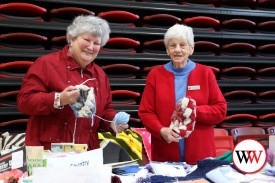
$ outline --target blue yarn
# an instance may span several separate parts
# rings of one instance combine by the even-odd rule
[[[130,118],[129,114],[128,114],[125,112],[118,112],[115,116],[115,122],[118,124],[127,124]]]

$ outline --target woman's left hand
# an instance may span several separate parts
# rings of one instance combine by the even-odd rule
[[[114,122],[110,124],[110,128],[116,133],[120,133],[129,127],[129,125],[127,124],[117,124]],[[116,124],[116,129],[115,127]]]

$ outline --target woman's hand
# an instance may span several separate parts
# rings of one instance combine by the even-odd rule
[[[180,135],[170,128],[166,127],[163,127],[160,131],[161,136],[165,139],[167,143],[175,142],[179,142]]]
[[[76,103],[78,98],[79,98],[80,94],[79,89],[78,91],[77,87],[73,86],[69,86],[63,90],[60,94],[60,104],[61,106],[73,103]]]
[[[110,127],[114,132],[119,133],[120,133],[129,127],[129,125],[127,124],[117,124],[114,122],[113,121],[110,125]],[[115,127],[116,125],[116,129]]]

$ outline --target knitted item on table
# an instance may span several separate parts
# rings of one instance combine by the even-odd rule
[[[275,176],[275,166],[271,167],[268,167],[264,168],[264,170],[265,174],[271,176]]]
[[[207,173],[206,172],[206,177],[212,181],[216,183],[217,182],[228,183],[245,182],[246,182],[246,179],[244,175],[240,173],[239,173],[233,169],[229,166],[223,166],[216,168],[212,170]]]
[[[171,128],[176,132],[183,138],[187,138],[192,132],[193,131],[195,126],[196,112],[196,101],[192,99],[189,97],[185,97],[181,99],[180,99],[176,105],[176,108],[171,118],[171,122],[170,127]]]
[[[70,106],[74,112],[77,118],[78,117],[90,118],[92,119],[94,114],[96,113],[96,104],[94,92],[94,88],[93,87],[89,87],[85,85],[81,84],[82,85],[76,85],[80,92],[80,97],[78,98],[76,103],[70,104]]]
[[[231,164],[227,161],[221,160],[203,159],[205,160],[198,160],[197,163],[197,169],[192,172],[184,177],[173,177],[163,176],[159,175],[151,176],[151,182],[171,182],[188,180],[207,179],[206,174],[207,173],[212,170],[220,166],[227,165]]]

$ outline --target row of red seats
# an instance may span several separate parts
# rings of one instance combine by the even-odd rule
[[[139,100],[141,96],[142,95],[138,92],[133,91],[129,90],[113,90],[111,91],[112,95],[112,98],[113,100],[111,105],[137,105],[137,100]],[[16,98],[19,92],[19,90],[13,90],[15,91],[1,92],[0,95],[0,107],[16,107],[17,101],[16,103]]]
[[[275,57],[275,44],[254,45],[250,43],[240,42],[226,43],[220,44],[209,41],[195,41],[195,50],[194,55],[208,55],[231,56],[260,56]],[[46,49],[59,50],[63,48],[67,43],[66,36],[62,36],[50,38],[37,34],[33,33],[19,32],[13,32],[15,33],[0,34],[0,48],[13,48],[36,49]],[[166,51],[163,39],[154,40],[146,41],[142,43],[140,41],[129,38],[123,37],[111,37],[108,41],[106,45],[101,49],[101,52],[129,53],[134,53],[138,52],[145,53],[149,53],[166,54]],[[27,42],[24,40],[28,40]]]
[[[169,27],[177,23],[181,23],[186,24],[198,30],[217,31],[252,32],[269,33],[274,33],[275,21],[254,22],[254,21],[248,19],[238,18],[222,20],[215,18],[206,16],[184,17],[178,17],[173,15],[167,14],[155,14],[141,17],[134,13],[127,11],[123,11],[115,10],[111,11],[101,12],[97,14],[94,12],[86,9],[75,7],[65,7],[54,9],[48,10],[42,7],[33,4],[23,3],[9,3],[0,5],[0,18],[9,19],[19,19],[24,20],[41,21],[66,22],[71,22],[74,17],[82,14],[87,15],[96,15],[105,19],[109,22],[111,26],[122,26],[133,27],[137,26],[150,27]],[[46,15],[49,18],[45,18]]]
[[[259,116],[250,114],[242,113],[243,114],[239,114],[227,115],[222,123],[217,124],[217,127],[224,128],[229,128],[229,129],[241,127],[250,127],[254,126],[263,127],[268,127],[275,126],[275,113],[273,113],[262,115]]]
[[[223,94],[228,104],[275,104],[275,90],[264,91],[258,93],[246,90],[235,90],[228,92],[224,92]],[[136,105],[140,99],[142,95],[138,92],[129,90],[114,90],[112,91],[113,99],[113,105]],[[18,93],[18,90],[12,90],[14,91],[9,91],[0,93],[0,106],[16,106],[16,99],[15,99]]]
[[[271,67],[256,69],[249,67],[241,66],[237,66],[225,68],[222,69],[210,66],[212,69],[216,76],[217,80],[275,80],[275,67]],[[147,75],[150,70],[158,65],[141,68],[137,66],[129,64],[111,64],[100,67],[105,71],[109,78],[118,79],[134,79],[138,78],[145,79]],[[23,78],[29,68],[33,63],[32,61],[11,61],[13,62],[0,63],[0,77],[11,78]],[[252,97],[256,95],[248,92],[243,92],[243,94]],[[227,96],[230,96],[236,94],[240,94],[240,92],[236,93],[228,93]]]
[[[269,147],[269,136],[271,135],[275,135],[275,126],[273,126],[266,129],[259,127],[243,127],[230,129],[229,132],[225,129],[219,128],[214,128],[214,134],[216,149],[216,156],[218,157],[229,151],[233,150],[234,146],[235,145],[242,140],[247,139],[254,139],[260,141],[266,149]]]
[[[256,9],[273,9],[275,8],[275,4],[273,0],[130,0],[133,1],[149,2],[158,3],[163,3],[176,4],[192,6],[198,6],[217,7],[228,8],[232,8],[237,9],[235,8]]]

